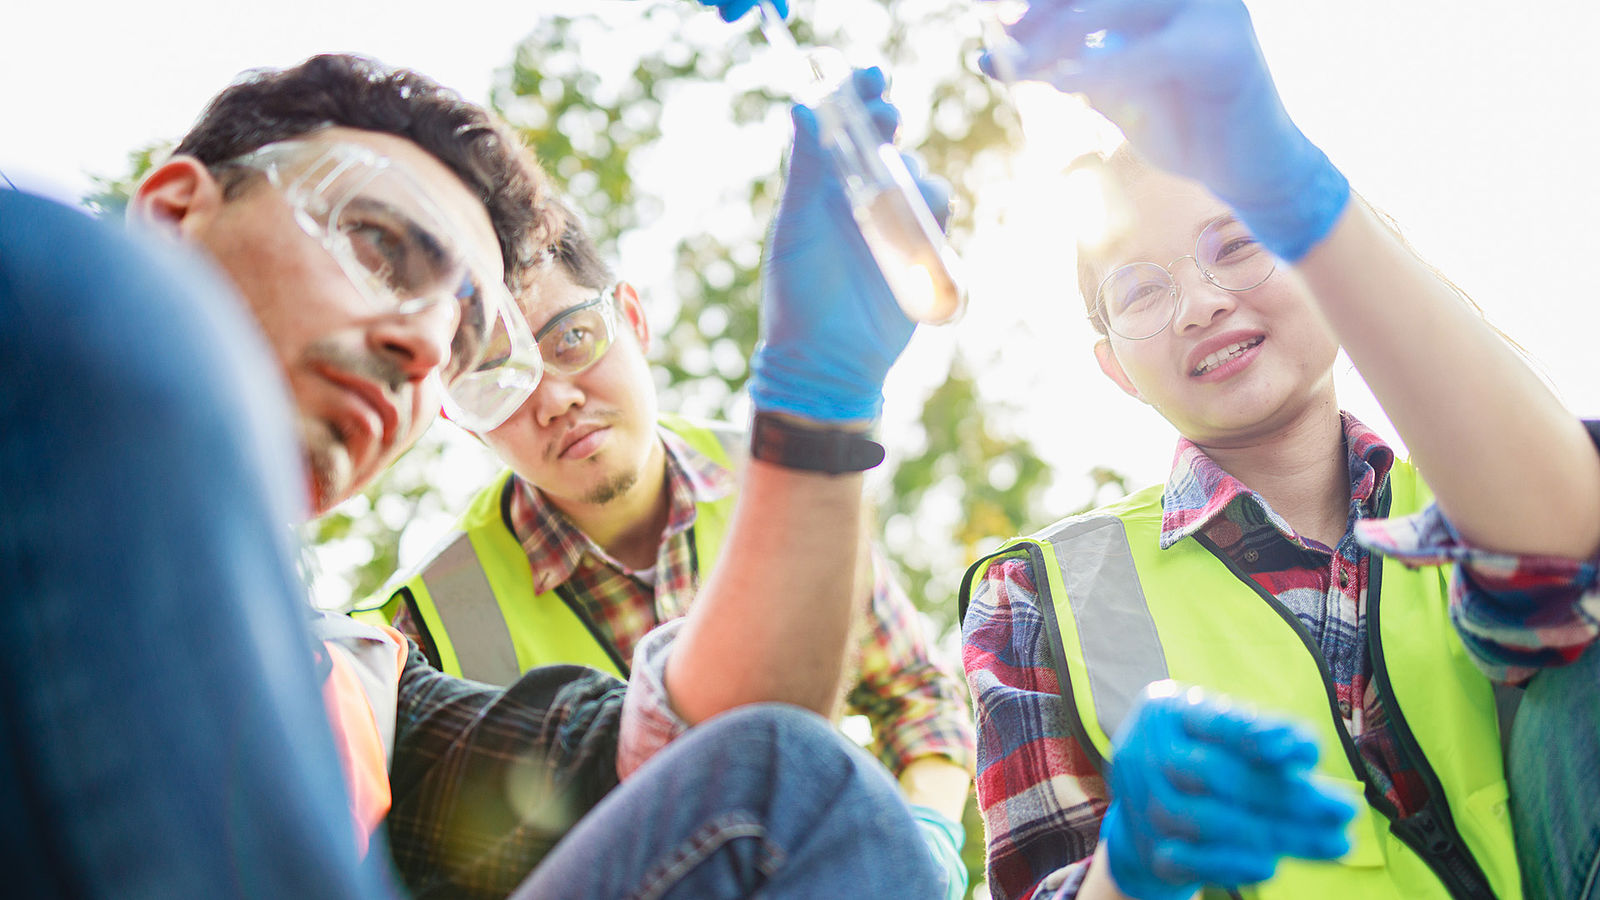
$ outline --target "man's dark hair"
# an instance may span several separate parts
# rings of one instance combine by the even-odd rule
[[[617,279],[602,257],[592,238],[585,229],[579,216],[560,200],[553,200],[552,204],[559,210],[564,222],[564,227],[553,249],[553,260],[567,275],[574,285],[599,290],[608,289]]]
[[[516,290],[525,280],[530,269],[546,262],[552,245],[563,232],[562,207],[552,203],[548,183],[532,155],[508,127],[481,108],[416,71],[390,68],[366,57],[344,54],[317,55],[291,68],[250,70],[214,98],[173,152],[193,156],[215,172],[230,200],[250,180],[242,174],[230,174],[221,164],[268,144],[297,137],[331,125],[390,134],[410,140],[449,168],[485,206],[501,247],[508,285]]]

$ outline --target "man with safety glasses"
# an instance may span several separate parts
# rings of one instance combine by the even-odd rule
[[[0,193],[0,340],[4,340],[0,439],[0,570],[10,605],[0,765],[4,770],[8,888],[26,896],[362,896],[376,885],[353,868],[352,830],[318,687],[334,683],[308,667],[304,591],[295,579],[286,524],[343,500],[397,457],[436,416],[444,394],[486,423],[497,410],[472,390],[495,342],[527,330],[507,296],[560,228],[528,177],[524,150],[482,110],[420,76],[347,57],[319,57],[289,71],[250,73],[213,101],[171,159],[149,174],[130,203],[132,238],[21,192]],[[165,235],[197,252],[182,260],[149,234]]]
[[[911,333],[849,223],[821,207],[839,188],[785,202],[776,240],[805,248],[773,263],[757,407],[773,419],[767,444],[758,443],[723,557],[696,615],[656,633],[628,685],[581,667],[544,667],[503,691],[438,673],[392,633],[345,621],[351,632],[325,631],[320,673],[306,664],[305,611],[283,526],[307,499],[319,513],[358,489],[416,438],[441,406],[489,429],[536,386],[539,366],[526,325],[507,299],[557,232],[515,146],[481,111],[422,77],[348,57],[319,57],[291,70],[254,73],[216,97],[173,157],[141,183],[129,209],[133,220],[199,251],[223,276],[26,194],[0,192],[0,575],[7,597],[0,759],[8,886],[26,896],[365,897],[389,893],[382,866],[357,867],[345,780],[366,826],[389,805],[392,833],[434,835],[420,896],[503,896],[533,869],[518,896],[613,897],[649,889],[686,896],[930,896],[937,876],[917,853],[916,829],[887,779],[810,712],[831,707],[846,649],[864,437],[884,376]],[[792,272],[834,268],[854,289],[800,294]],[[816,466],[797,446],[845,447],[848,465]],[[333,709],[346,772],[340,779],[318,686]],[[817,160],[815,128],[800,128],[795,159]],[[388,778],[363,780],[362,763],[388,761]],[[844,365],[851,375],[833,391],[815,383]],[[831,330],[855,322],[861,338],[834,341]]]
[[[648,359],[651,333],[639,292],[613,275],[579,221],[570,217],[550,265],[521,299],[545,364],[544,377],[532,395],[496,429],[471,428],[509,468],[481,489],[450,536],[384,595],[381,610],[357,614],[367,621],[394,623],[442,670],[486,683],[509,684],[531,667],[561,663],[583,664],[627,679],[636,648],[651,628],[686,614],[721,553],[751,435],[741,428],[661,413]],[[973,738],[970,713],[957,678],[938,659],[920,616],[881,560],[870,559],[860,587],[864,612],[855,671],[847,682],[841,711],[867,717],[878,757],[898,780],[934,852],[949,872],[952,898],[965,894],[961,817],[969,788]]]

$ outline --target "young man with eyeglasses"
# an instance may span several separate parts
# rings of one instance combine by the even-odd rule
[[[397,852],[431,841],[430,881],[411,883],[418,896],[503,897],[530,873],[518,896],[609,897],[648,887],[692,896],[927,896],[936,880],[929,864],[897,848],[918,843],[890,782],[805,709],[827,710],[836,692],[850,622],[849,575],[814,561],[853,558],[860,501],[859,473],[808,471],[802,458],[752,464],[705,612],[657,636],[629,685],[576,666],[539,669],[503,691],[440,674],[392,633],[335,618],[317,668],[307,664],[306,612],[284,527],[308,503],[318,513],[351,494],[415,440],[443,404],[462,419],[488,428],[535,385],[539,368],[525,324],[507,297],[558,232],[515,143],[480,110],[416,74],[333,55],[282,72],[255,72],[217,97],[171,159],[147,176],[129,207],[133,220],[198,252],[185,259],[21,192],[0,192],[0,567],[10,599],[0,750],[8,886],[27,896],[380,896],[391,892],[381,863],[359,868],[343,779],[357,787],[358,815],[388,814]],[[812,242],[865,289],[801,295],[795,275],[822,263],[802,256],[775,268],[767,305],[771,347],[803,362],[797,371],[770,375],[762,408],[808,439],[861,444],[859,416],[912,331],[871,273],[869,255],[840,223],[811,218]],[[888,321],[889,343],[853,349],[815,341],[830,319]],[[848,390],[814,390],[806,380],[836,368],[844,351],[868,368]],[[334,710],[347,778],[340,778],[318,685]],[[364,783],[355,769],[374,758],[388,762],[388,777]],[[792,654],[793,665],[752,676],[756,660]],[[776,226],[791,242],[804,201]],[[802,131],[802,155],[816,153],[814,132]]]
[[[586,664],[626,679],[636,650],[651,628],[686,614],[722,550],[751,436],[743,429],[661,413],[649,361],[650,329],[640,296],[631,284],[616,279],[575,217],[555,247],[554,262],[520,298],[544,358],[544,377],[532,395],[496,429],[473,429],[509,468],[481,490],[452,533],[392,591],[371,621],[394,622],[443,670],[490,683],[506,685],[534,666],[562,663]],[[843,707],[870,720],[878,757],[899,780],[934,854],[946,867],[952,897],[963,895],[966,881],[960,821],[970,783],[972,724],[959,682],[940,660],[915,608],[879,558],[866,560],[859,591],[865,608],[856,667]]]

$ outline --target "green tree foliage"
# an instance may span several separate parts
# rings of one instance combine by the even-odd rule
[[[173,145],[166,142],[155,142],[131,151],[128,155],[128,172],[121,177],[92,176],[92,189],[83,199],[83,204],[98,215],[110,219],[120,219],[140,179],[158,162],[169,154]]]
[[[637,278],[627,251],[630,233],[648,229],[681,192],[646,159],[664,153],[768,162],[750,175],[702,185],[697,202],[710,227],[655,239],[674,242],[672,273],[646,294],[658,332],[653,357],[660,371],[664,407],[701,415],[737,417],[747,361],[758,335],[757,306],[762,238],[781,190],[780,159],[789,134],[782,63],[753,27],[724,26],[691,2],[547,18],[520,45],[493,102],[520,130],[627,278]],[[994,415],[963,355],[957,352],[946,371],[918,373],[929,392],[920,417],[921,441],[886,434],[897,467],[876,498],[890,555],[917,604],[947,636],[955,629],[955,590],[964,564],[1001,539],[1041,522],[1040,498],[1051,481],[1049,468],[1015,429],[1014,416]],[[881,64],[893,77],[892,94],[908,113],[901,143],[954,183],[955,199],[950,238],[958,247],[970,229],[974,186],[965,179],[985,154],[1001,154],[1021,135],[996,86],[974,70],[978,31],[968,0],[897,0],[885,3],[801,4],[790,26],[801,45],[836,46],[855,64]],[[664,127],[680,105],[707,108],[731,123],[698,140]],[[944,517],[923,515],[929,506],[951,511]]]

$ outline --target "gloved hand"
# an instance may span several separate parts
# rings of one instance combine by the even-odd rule
[[[1122,892],[1139,900],[1184,900],[1205,884],[1228,888],[1267,880],[1282,856],[1334,859],[1349,851],[1345,827],[1356,811],[1351,803],[1318,787],[1308,776],[1317,756],[1317,746],[1290,723],[1254,714],[1167,681],[1150,685],[1119,730],[1108,777],[1111,801],[1100,831],[1113,880]]]
[[[759,0],[699,0],[703,5],[715,7],[725,22],[731,22],[737,19],[747,12],[756,7]],[[772,0],[774,6],[781,17],[786,19],[788,14],[788,0]]]
[[[863,422],[877,418],[881,408],[884,377],[909,340],[914,324],[902,313],[859,232],[843,190],[819,141],[817,119],[810,108],[796,105],[792,111],[795,135],[785,190],[768,243],[763,283],[761,340],[752,359],[749,391],[756,410],[787,413],[824,423]],[[887,82],[878,68],[855,71],[852,82],[884,140],[891,140],[898,124],[899,112],[881,97]],[[942,227],[948,208],[948,189],[923,175],[916,159],[907,158],[908,166]]]
[[[1320,150],[1305,137],[1285,111],[1257,43],[1247,10],[1240,0],[1037,0],[1009,32],[1021,48],[1002,69],[1021,78],[1044,80],[1067,92],[1080,92],[1119,127],[1146,160],[1200,182],[1230,206],[1268,249],[1286,261],[1295,262],[1327,234],[1350,199],[1348,182]]]
[[[946,890],[943,896],[945,900],[961,900],[965,897],[968,885],[968,871],[960,854],[966,837],[962,824],[931,808],[911,803],[910,809],[935,863],[944,873]]]

